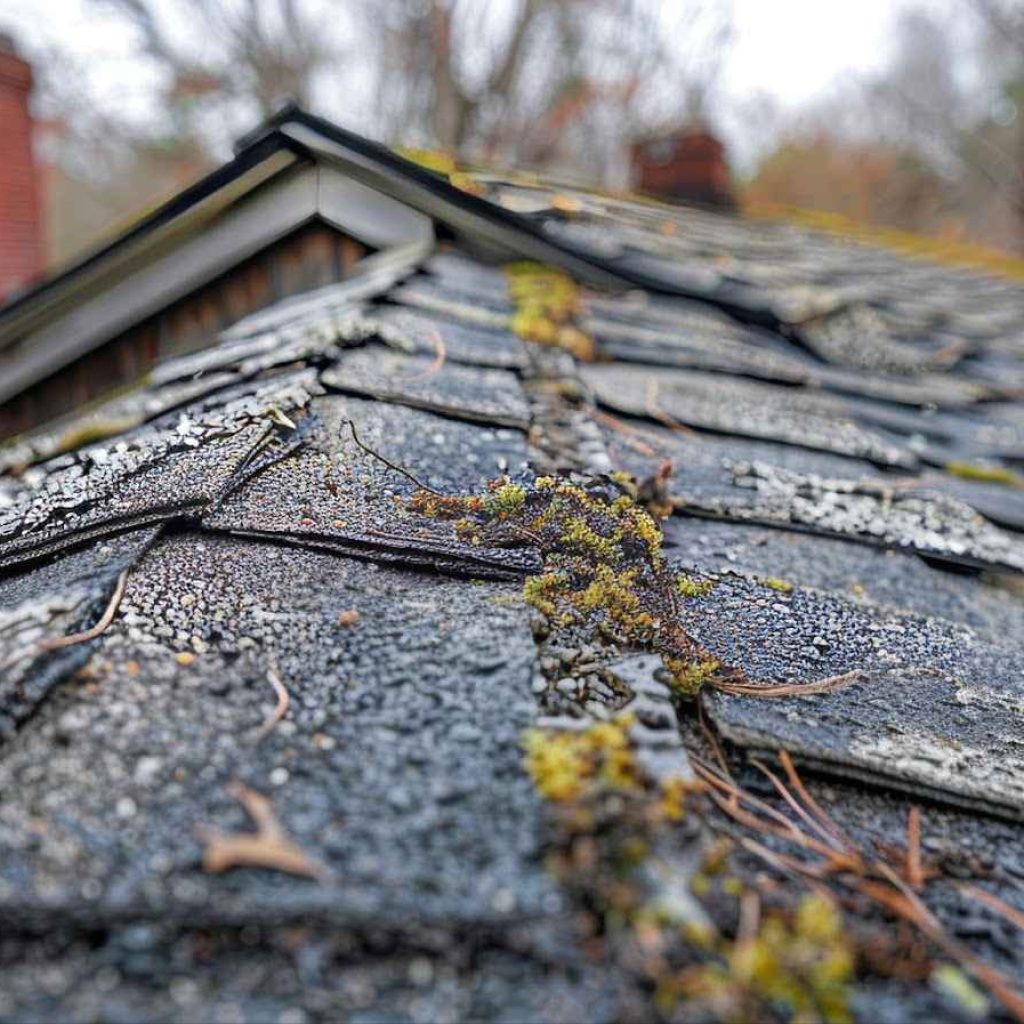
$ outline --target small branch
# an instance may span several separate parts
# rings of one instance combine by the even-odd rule
[[[76,645],[96,638],[108,629],[115,616],[125,590],[129,569],[125,569],[120,575],[108,605],[100,619],[95,625],[84,631],[56,638],[45,638],[16,651],[0,663],[0,671],[6,670],[20,661],[34,654]]]
[[[289,707],[289,694],[279,677],[273,669],[268,669],[267,677],[277,696],[277,704],[274,710],[255,735],[254,742],[258,743],[268,735],[286,715]]]
[[[113,593],[107,607],[98,622],[90,628],[80,632],[56,638],[47,638],[36,642],[36,648],[41,651],[47,651],[75,645],[97,638],[109,628],[116,614],[125,590],[128,576],[130,570],[126,568],[119,576]]]
[[[861,675],[861,671],[856,669],[849,672],[824,679],[805,683],[763,684],[710,680],[708,684],[720,691],[734,695],[753,696],[767,698],[774,698],[831,693],[855,682]]]
[[[348,425],[354,441],[363,451],[413,482],[419,488],[439,497],[446,497],[448,496],[425,484],[407,470],[386,458],[362,442],[359,437],[353,419],[344,420],[342,425]]]

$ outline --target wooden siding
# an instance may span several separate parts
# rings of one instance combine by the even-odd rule
[[[285,297],[341,280],[367,251],[363,245],[322,222],[314,220],[200,288],[16,396],[0,407],[0,438],[15,435],[140,379],[157,363],[169,357],[195,351],[213,344],[219,332],[244,316]]]

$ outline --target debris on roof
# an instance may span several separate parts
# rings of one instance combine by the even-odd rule
[[[215,346],[162,362],[136,388],[9,442],[0,450],[0,1011],[2,1019],[805,1020],[1024,1019],[1024,757],[1024,544],[1023,288],[800,228],[654,203],[478,174],[472,195],[304,115],[273,130],[301,132],[316,160],[343,142],[376,168],[367,188],[406,180],[408,200],[454,240],[368,257],[349,280],[284,300],[229,327]],[[546,252],[556,270],[505,269]],[[524,329],[524,308],[555,331]]]

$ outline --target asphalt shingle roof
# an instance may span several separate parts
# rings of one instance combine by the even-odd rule
[[[734,778],[777,817],[801,821],[753,762],[787,750],[813,798],[860,849],[904,849],[909,808],[919,805],[928,883],[918,894],[950,939],[1012,980],[1024,964],[1022,861],[1024,678],[1024,502],[1017,471],[1024,460],[1024,287],[789,227],[481,177],[488,198],[523,213],[559,242],[665,286],[579,294],[576,321],[597,346],[592,364],[512,333],[514,306],[504,271],[446,245],[414,265],[293,298],[231,327],[216,347],[162,365],[140,389],[4,448],[0,510],[0,1019],[507,1020],[736,1019],[736,1012],[788,1019],[797,1007],[788,995],[734,986],[670,999],[668,983],[727,953],[679,938],[695,928],[735,935],[738,888],[787,914],[806,890],[780,858],[784,836],[759,835],[770,864],[705,792],[672,829],[636,811],[648,787],[693,780],[718,743]],[[530,489],[549,472],[587,487],[626,488],[624,472],[669,516],[661,525],[668,568],[694,584],[677,609],[686,634],[753,685],[847,679],[835,692],[767,699],[707,687],[697,708],[672,690],[651,651],[551,620],[523,601],[523,582],[548,570],[527,529],[513,542],[472,532],[413,496],[482,495],[499,476]],[[847,928],[860,952],[844,997],[859,1020],[997,1018],[1013,1009],[963,956],[897,933],[877,907],[846,900]],[[523,768],[524,732],[582,736],[626,711],[629,746],[647,780],[634,799],[612,791],[583,826]],[[210,834],[253,831],[236,784],[268,797],[284,834],[322,870],[316,880],[258,866],[210,872]],[[943,985],[933,963],[952,961],[976,980]],[[1004,903],[1002,912],[955,887],[966,880]],[[730,840],[726,888],[708,862]],[[289,692],[287,714],[274,720],[274,678]],[[110,626],[77,644],[56,643],[112,617]]]

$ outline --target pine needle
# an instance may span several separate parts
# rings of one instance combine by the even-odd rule
[[[846,673],[810,682],[782,683],[767,683],[763,684],[710,679],[708,684],[722,692],[739,696],[752,696],[764,698],[776,698],[833,693],[857,681],[862,674],[859,668]]]
[[[116,614],[125,590],[130,569],[125,569],[119,576],[114,591],[106,608],[101,617],[95,625],[83,631],[73,634],[56,638],[48,638],[40,640],[36,644],[37,649],[41,651],[47,651],[75,645],[97,638],[109,628]]]
[[[434,359],[424,370],[406,379],[413,380],[423,380],[428,379],[438,373],[446,363],[446,349],[440,332],[432,328],[428,330],[434,349]]]
[[[657,378],[652,377],[647,380],[645,388],[645,410],[649,416],[675,432],[681,433],[691,438],[697,438],[698,434],[690,428],[681,423],[660,407],[657,400],[659,387]]]
[[[274,669],[268,669],[267,677],[277,696],[277,703],[274,710],[257,732],[254,740],[257,744],[268,735],[286,715],[289,707],[289,694]]]
[[[358,435],[354,421],[350,419],[343,421],[343,426],[347,424],[350,429],[353,440],[359,448],[391,469],[406,477],[418,487],[438,497],[447,497],[443,493],[425,484],[407,470],[388,459],[362,442]]]
[[[906,877],[911,887],[920,892],[924,885],[924,874],[922,866],[921,847],[921,833],[920,812],[918,807],[915,805],[910,808],[908,815],[907,830]]]

